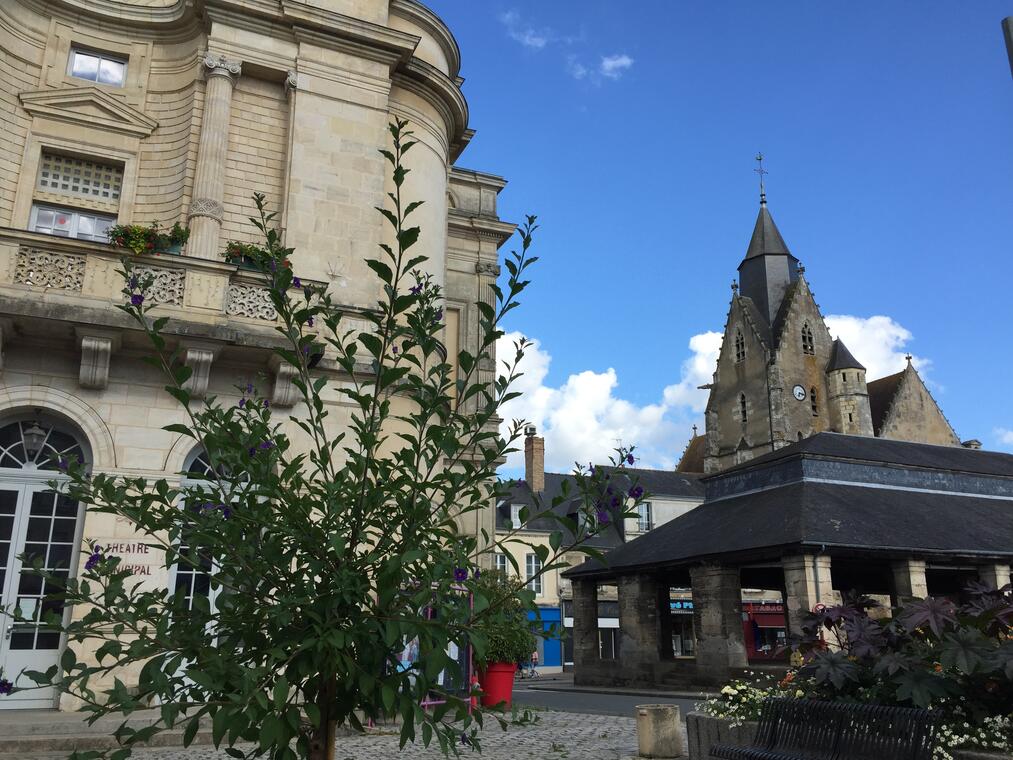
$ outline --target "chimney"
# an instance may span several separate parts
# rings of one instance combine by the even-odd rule
[[[524,432],[525,436],[525,479],[530,489],[534,492],[540,492],[544,490],[545,484],[544,459],[544,438],[536,436],[536,427],[530,424],[525,426]]]

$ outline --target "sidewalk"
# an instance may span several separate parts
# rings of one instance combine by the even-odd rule
[[[702,700],[716,697],[716,693],[703,690],[674,690],[593,686],[575,686],[572,672],[546,675],[533,679],[520,680],[516,683],[523,683],[525,688],[533,690],[560,691],[583,693],[608,694],[631,696],[640,696],[661,699],[697,699]]]

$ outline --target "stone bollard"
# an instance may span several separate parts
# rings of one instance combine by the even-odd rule
[[[684,755],[681,726],[681,714],[678,706],[666,704],[637,705],[637,731],[639,756],[647,758],[676,758]]]

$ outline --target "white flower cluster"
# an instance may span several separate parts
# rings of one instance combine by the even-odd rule
[[[937,743],[933,755],[934,760],[955,760],[952,750],[960,748],[1007,752],[1013,750],[1013,714],[1006,716],[994,716],[985,718],[981,725],[971,725],[968,721],[948,723],[941,726],[937,738]]]

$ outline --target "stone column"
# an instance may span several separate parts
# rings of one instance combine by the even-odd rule
[[[696,641],[696,657],[697,677],[700,683],[709,684],[719,683],[729,679],[735,670],[747,667],[748,661],[743,633],[740,576],[738,568],[715,565],[702,565],[690,569]]]
[[[660,658],[659,638],[658,587],[657,579],[651,575],[632,575],[621,577],[618,582],[619,625],[621,634],[619,659],[624,670],[639,680],[639,675],[649,679]]]
[[[831,558],[827,555],[801,555],[792,557],[787,557],[782,560],[785,590],[785,605],[789,634],[801,634],[801,611],[812,611],[817,604],[831,605],[837,602],[833,590],[831,572]]]
[[[204,106],[193,191],[188,214],[190,233],[187,248],[188,255],[205,259],[216,260],[221,257],[220,236],[223,214],[224,185],[230,121],[231,99],[235,81],[241,70],[241,63],[208,52],[200,61],[205,70],[206,82]]]
[[[993,564],[978,567],[979,580],[995,589],[1000,589],[1011,583],[1011,568],[1009,564]]]
[[[928,596],[928,592],[926,576],[926,562],[919,560],[900,560],[892,563],[893,583],[892,605],[897,606],[913,599],[922,599]]]
[[[597,585],[594,581],[573,579],[572,584],[573,606],[572,610],[573,620],[574,658],[575,680],[579,683],[582,673],[587,674],[599,660],[598,635],[598,614]]]

